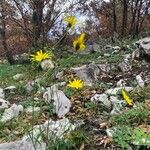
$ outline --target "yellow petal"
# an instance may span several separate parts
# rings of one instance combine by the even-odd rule
[[[130,107],[131,106],[133,105],[133,101],[128,95],[128,94],[125,89],[122,89],[122,94],[124,99]]]

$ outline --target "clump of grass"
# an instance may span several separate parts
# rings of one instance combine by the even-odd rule
[[[141,129],[139,130],[137,130],[138,126],[142,124],[149,124],[150,122],[150,108],[146,105],[142,103],[140,103],[134,108],[132,108],[126,111],[120,115],[114,116],[111,119],[112,127],[113,125],[114,129],[113,139],[116,144],[124,150],[125,150],[129,149],[130,145],[131,147],[136,140],[136,142],[138,141],[141,145],[138,147],[144,146],[142,145],[149,146],[144,143],[141,143],[143,138],[147,139],[148,133],[144,133]],[[138,148],[134,145],[134,147]]]
[[[87,137],[86,131],[84,129],[80,128],[81,129],[77,129],[73,131],[68,134],[66,134],[66,136],[62,139],[56,138],[58,137],[46,140],[47,141],[48,149],[49,150],[71,150],[69,149],[74,150],[79,149],[79,148],[83,142],[84,144],[85,140],[86,142],[88,138]]]
[[[143,104],[139,104],[137,107],[130,109],[127,111],[126,111],[122,114],[117,116],[113,116],[111,119],[113,125],[123,125],[125,124],[130,126],[137,125],[141,125],[139,124],[146,122],[144,123],[148,123],[150,119],[150,109],[146,106]]]
[[[77,65],[87,64],[88,63],[95,60],[100,54],[97,52],[94,53],[89,55],[82,55],[84,56],[80,55],[76,56],[75,55],[71,55],[67,57],[65,57],[61,59],[57,60],[57,64],[59,67],[60,68],[68,68],[73,67]]]
[[[64,90],[64,92],[67,97],[71,97],[72,96],[76,93],[78,92],[72,89],[73,88],[66,87]]]
[[[115,132],[114,133],[113,137],[114,141],[118,146],[122,148],[122,150],[126,150],[129,149],[131,140],[132,140],[132,135],[131,137],[132,133],[132,128],[128,126],[122,126],[124,127],[119,126],[115,127],[117,128]]]
[[[130,92],[131,96],[134,100],[134,101],[143,102],[146,100],[150,99],[150,85],[147,86],[143,88],[137,88]]]
[[[146,132],[145,133],[142,129],[138,128],[135,128],[135,129],[129,126],[123,125],[125,126],[116,126],[116,130],[114,131],[113,138],[115,143],[124,150],[128,150],[130,146],[131,147],[134,143],[134,148],[136,148],[138,150],[144,150],[144,149],[146,150],[150,148],[150,144],[149,142],[150,138],[150,134]]]

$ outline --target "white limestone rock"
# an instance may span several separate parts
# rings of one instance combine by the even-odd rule
[[[39,150],[46,150],[46,144],[44,143],[37,143],[33,145],[34,144],[30,141],[19,140],[21,141],[17,141],[8,143],[4,143],[0,144],[0,150],[36,150],[34,149]]]
[[[27,113],[40,112],[41,108],[40,110],[40,107],[34,107],[30,106],[26,108],[25,111]]]
[[[115,88],[109,89],[104,92],[107,94],[112,95],[116,95],[121,92],[122,88],[123,87],[117,87]],[[133,90],[133,87],[130,87],[126,86],[124,87],[127,92],[129,92]]]
[[[35,84],[35,82],[33,81],[29,81],[24,87],[27,92],[27,93],[31,93],[34,88]]]
[[[23,79],[24,75],[23,74],[19,74],[19,73],[15,75],[14,74],[13,79],[18,81],[19,80]]]
[[[136,145],[142,145],[140,146],[145,145],[150,145],[150,139],[143,137],[144,138],[141,137],[140,139],[136,140],[133,141],[133,144]]]
[[[144,87],[145,83],[141,76],[139,75],[137,75],[136,78],[136,80],[139,86],[142,88]]]
[[[51,102],[53,101],[54,108],[54,112],[58,115],[59,118],[64,117],[66,113],[67,114],[70,111],[71,103],[70,101],[65,95],[62,91],[58,90],[57,86],[56,85],[52,86],[46,89],[48,90],[43,94],[43,98],[44,98],[46,102]]]
[[[47,120],[44,124],[38,125],[33,127],[33,131],[30,132],[31,135],[33,135],[34,139],[37,141],[41,141],[43,140],[42,137],[41,133],[47,136],[48,134],[48,137],[53,139],[57,138],[62,139],[66,133],[70,134],[70,131],[74,130],[76,127],[76,125],[71,124],[67,118],[63,118],[63,119],[55,121],[51,120],[51,118],[48,122]],[[23,136],[23,140],[30,140],[30,135],[28,134],[27,134]]]
[[[113,50],[121,50],[121,47],[117,46],[112,47]]]
[[[146,38],[141,39],[135,43],[137,45],[137,49],[132,53],[132,59],[148,59],[149,61],[150,55],[150,37],[146,37]]]
[[[117,82],[117,87],[124,87],[126,85],[125,80],[121,79]]]
[[[99,74],[100,72],[100,70],[98,66],[93,62],[87,65],[84,65],[80,67],[75,68],[71,68],[71,70],[73,73],[77,73],[76,74],[80,79],[84,81],[84,84],[88,86],[92,86],[95,81],[96,83]]]
[[[41,63],[41,68],[44,70],[53,69],[54,68],[54,64],[51,60],[45,59],[47,60],[43,60]]]
[[[135,43],[137,44],[135,45],[138,45],[138,48],[142,49],[142,51],[143,49],[145,53],[149,55],[150,55],[150,37],[146,37],[146,38],[141,39]]]
[[[3,90],[7,93],[15,93],[15,90],[18,88],[15,86],[9,86],[7,87]]]
[[[100,71],[106,73],[110,73],[111,69],[111,66],[108,64],[98,64],[97,66],[99,67]]]
[[[0,99],[0,110],[3,109],[5,109],[9,107],[10,103],[7,101],[1,98]]]
[[[46,102],[53,102],[51,101],[55,98],[53,98],[56,94],[58,90],[57,86],[55,85],[52,86],[47,88],[46,87],[46,91],[43,95],[43,99],[44,98]]]
[[[112,55],[108,53],[104,53],[104,57],[110,57]]]
[[[119,68],[122,72],[127,72],[131,71],[132,67],[132,65],[131,65],[129,60],[128,59],[124,59],[121,63],[120,62],[118,66]]]
[[[121,47],[117,46],[113,46],[115,47],[112,47],[113,51],[112,54],[119,53],[121,51]]]
[[[132,60],[136,59],[134,60],[138,59],[136,60],[140,59],[141,53],[140,55],[140,51],[141,50],[137,49],[136,50],[132,52]]]
[[[125,103],[125,101],[121,100],[120,100],[115,96],[110,96],[110,100],[112,103],[112,109],[110,114],[112,115],[116,115],[121,114],[122,109],[124,109]]]
[[[62,79],[63,75],[64,75],[64,71],[61,71],[57,73],[55,77],[57,78],[55,79],[60,79],[58,80]]]
[[[108,128],[109,129],[106,129],[107,136],[110,138],[113,138],[114,132],[112,129]]]
[[[4,98],[5,96],[4,91],[1,87],[0,89],[0,98]]]
[[[6,122],[14,118],[15,116],[16,118],[19,114],[19,113],[23,111],[23,107],[24,106],[20,105],[13,104],[10,108],[6,109],[5,110],[0,121],[1,122]]]
[[[111,102],[108,98],[108,95],[104,94],[95,94],[91,99],[91,101],[99,101],[102,102],[109,110],[111,107]]]

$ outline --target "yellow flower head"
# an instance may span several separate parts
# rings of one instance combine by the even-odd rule
[[[69,81],[69,84],[66,86],[77,89],[82,89],[84,85],[83,81],[78,79],[74,79],[73,81]]]
[[[68,27],[71,28],[75,26],[77,22],[77,20],[75,16],[68,16],[64,18],[64,22],[68,23]]]
[[[124,89],[126,88],[122,88],[122,95],[124,99],[127,103],[129,106],[133,106],[133,101],[129,96],[126,90]]]
[[[40,62],[46,59],[51,59],[52,58],[52,54],[47,52],[44,53],[42,50],[40,50],[36,52],[37,53],[33,55],[29,55],[31,56],[31,61],[32,61]]]
[[[73,46],[76,51],[81,51],[85,49],[85,33],[82,33],[78,38],[73,41]]]

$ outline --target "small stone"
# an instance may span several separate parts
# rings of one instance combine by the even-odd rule
[[[29,81],[24,87],[28,93],[31,93],[33,91],[35,84],[35,82],[33,81]]]
[[[0,89],[0,98],[4,98],[5,96],[4,91],[1,87]]]
[[[30,106],[26,108],[25,111],[27,113],[39,112],[41,110],[40,107],[34,107]]]
[[[132,60],[136,59],[135,60],[141,59],[140,58],[140,54],[141,56],[140,51],[141,50],[137,49],[136,50],[132,52]]]
[[[99,64],[97,65],[101,71],[102,72],[106,73],[110,73],[111,69],[111,66],[108,64]]]
[[[133,144],[136,145],[141,145],[139,146],[144,145],[150,145],[150,139],[144,137],[140,137],[140,138],[133,141]],[[148,136],[148,135],[147,134],[147,136]]]
[[[9,102],[1,98],[0,99],[0,110],[3,109],[8,108],[10,104]]]
[[[115,132],[111,129],[106,129],[107,136],[110,138],[112,138],[114,133]]]
[[[135,50],[132,54],[132,59],[145,59],[149,60],[150,56],[150,37],[146,37],[146,38],[141,39],[135,43],[137,46],[137,50]]]
[[[15,93],[16,88],[17,90],[16,86],[9,86],[7,87],[3,90],[7,93]]]
[[[13,57],[16,62],[21,63],[25,63],[30,62],[29,59],[29,54],[27,53],[22,53],[24,54],[14,55]]]
[[[121,48],[119,46],[115,46],[111,48],[114,50],[121,50]]]
[[[127,72],[131,71],[132,67],[128,59],[124,59],[124,61],[120,63],[119,64],[118,66],[121,71],[123,72]]]
[[[123,100],[119,100],[118,98],[114,96],[110,96],[110,100],[112,103],[112,110],[110,114],[112,115],[116,115],[121,114],[121,110],[124,108],[125,102]]]
[[[37,94],[43,94],[45,92],[45,88],[43,87],[39,87],[39,90],[38,88]]]
[[[100,45],[96,43],[93,43],[93,49],[92,53],[93,51],[96,52],[100,52],[101,50]]]
[[[112,54],[104,53],[105,58],[106,57],[110,57],[111,55]]]
[[[63,77],[64,73],[64,71],[60,71],[62,72],[58,72],[56,75],[56,79],[60,79],[59,80]]]
[[[37,78],[37,80],[36,78],[34,82],[39,85],[41,84],[39,83],[43,80],[41,78]]]
[[[128,59],[128,60],[132,58],[132,54],[125,54],[124,57],[124,59]]]
[[[126,84],[124,80],[122,79],[120,79],[117,83],[117,87],[124,87]]]
[[[39,98],[37,97],[34,98],[35,101],[39,101]]]
[[[19,80],[23,79],[24,75],[22,74],[17,74],[13,76],[14,81],[15,80]]]
[[[91,101],[99,101],[102,102],[109,110],[111,107],[111,101],[109,100],[107,95],[105,94],[95,94],[91,99]]]
[[[146,37],[146,38],[141,39],[135,43],[137,44],[135,45],[138,45],[139,48],[144,50],[146,54],[150,55],[150,37]]]
[[[41,63],[41,68],[44,70],[53,69],[54,67],[54,63],[50,60],[43,60]]]
[[[106,44],[105,49],[112,49],[112,46],[111,45],[107,45]]]
[[[111,48],[113,49],[113,50],[112,54],[119,53],[121,49],[119,46],[115,46]]]
[[[136,80],[139,86],[142,88],[144,87],[145,83],[140,75],[137,75],[136,78]]]
[[[8,60],[3,58],[0,59],[0,64],[8,64]]]

